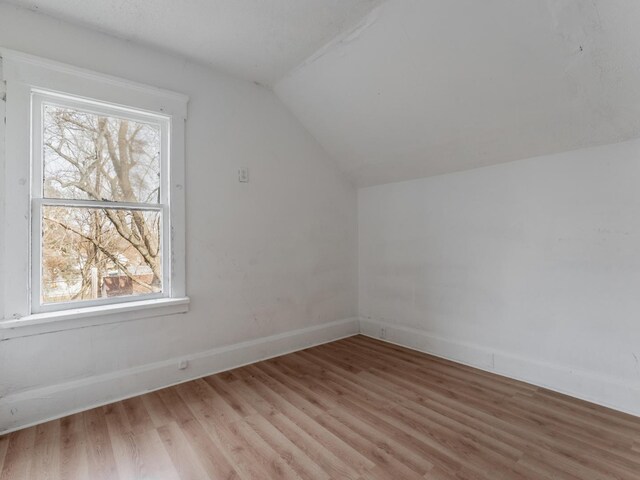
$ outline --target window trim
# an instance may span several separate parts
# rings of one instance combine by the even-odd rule
[[[8,328],[15,330],[21,326],[50,325],[52,329],[60,329],[58,321],[64,317],[65,327],[72,328],[75,321],[80,327],[83,317],[102,318],[101,323],[108,323],[108,317],[118,316],[137,308],[146,316],[162,315],[162,305],[172,304],[167,314],[176,313],[176,305],[186,312],[188,305],[185,284],[184,130],[187,112],[188,97],[179,94],[6,49],[0,47],[0,78],[6,82],[5,125],[0,125],[0,134],[4,141],[4,152],[0,151],[0,166],[5,163],[4,198],[0,198],[0,205],[4,204],[2,223],[12,227],[4,229],[2,258],[3,262],[2,295],[4,311],[0,320],[0,329]],[[32,132],[37,115],[32,115],[32,100],[36,103],[45,97],[53,103],[69,106],[75,101],[84,110],[110,111],[120,116],[135,117],[157,123],[159,119],[165,119],[167,134],[162,143],[168,154],[162,156],[162,167],[167,172],[163,181],[165,198],[154,208],[170,208],[163,216],[169,218],[169,224],[163,226],[163,237],[167,244],[163,246],[163,293],[158,299],[152,299],[147,295],[123,298],[101,305],[82,302],[64,305],[48,304],[44,308],[34,301],[35,290],[31,284],[32,273],[32,249],[38,242],[31,243],[32,222],[39,221],[38,208],[43,202],[36,193],[38,182],[34,182],[32,147]],[[171,165],[166,164],[166,158],[171,156]],[[112,208],[123,205],[113,202]],[[74,313],[65,316],[64,311]],[[124,315],[139,318],[140,315]]]
[[[0,341],[8,339],[62,331],[67,330],[114,323],[119,323],[139,319],[186,313],[189,309],[190,298],[164,298],[121,303],[119,304],[87,307],[25,316],[19,319],[9,319],[0,321]]]
[[[32,121],[31,134],[31,238],[31,314],[42,313],[96,306],[116,304],[161,298],[169,298],[171,294],[171,270],[170,255],[165,254],[171,251],[171,211],[169,149],[171,130],[171,120],[168,116],[119,107],[70,96],[65,96],[37,89],[32,89],[30,109]],[[42,207],[51,205],[134,210],[155,211],[160,212],[162,225],[161,245],[162,257],[162,292],[155,293],[77,301],[45,304],[41,302],[42,288],[42,240]],[[95,201],[43,198],[44,163],[42,139],[42,116],[45,105],[53,105],[65,108],[70,108],[94,114],[124,118],[134,121],[157,125],[161,132],[160,183],[160,202],[156,204],[134,203],[111,201]]]

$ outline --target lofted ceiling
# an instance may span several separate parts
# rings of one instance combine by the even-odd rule
[[[275,91],[360,187],[439,174],[640,137],[640,0],[388,0],[369,14],[357,27],[337,38],[276,84]]]
[[[322,45],[373,8],[381,0],[72,0],[0,0],[125,39],[161,48],[231,73],[242,78],[270,85]]]
[[[269,85],[359,187],[428,176],[640,137],[640,0],[142,0],[2,0],[126,39],[162,48],[245,78]]]

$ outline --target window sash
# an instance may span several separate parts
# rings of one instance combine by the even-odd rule
[[[32,198],[32,204],[37,204],[51,206],[61,206],[74,207],[95,208],[116,209],[131,210],[150,210],[159,211],[168,208],[168,205],[131,202],[103,201],[76,199],[41,198],[40,198]]]
[[[169,117],[87,99],[64,95],[39,89],[31,89],[31,198],[30,269],[31,313],[44,313],[96,306],[124,303],[151,299],[171,297],[172,288],[171,283],[171,229],[169,161],[170,143],[170,121]],[[111,209],[157,211],[161,212],[161,221],[162,291],[155,293],[44,304],[42,300],[42,247],[43,219],[42,214],[44,206],[60,206]],[[159,125],[161,130],[160,189],[160,204],[130,202],[43,198],[44,174],[43,123],[43,110],[45,104],[75,109],[100,115],[124,118],[135,121]]]
[[[0,123],[0,162],[5,164],[5,173],[0,191],[3,223],[12,227],[0,232],[4,247],[0,254],[5,266],[0,283],[3,310],[0,314],[0,337],[14,337],[163,315],[187,312],[189,300],[186,295],[185,140],[185,132],[189,99],[186,95],[102,73],[0,47],[0,91],[6,90],[5,101],[0,101],[0,119],[4,117],[5,121]],[[32,310],[32,291],[31,287],[33,202],[32,175],[31,155],[32,147],[32,96],[41,92],[48,93],[50,103],[81,101],[83,109],[103,108],[108,104],[117,116],[135,115],[142,121],[154,121],[158,118],[166,120],[166,151],[171,153],[171,169],[165,163],[165,188],[162,203],[170,206],[170,211],[164,213],[163,250],[164,265],[170,265],[170,278],[164,281],[168,298],[117,303],[113,305],[92,307],[79,304],[65,310],[37,313]],[[169,267],[163,270],[169,276]]]

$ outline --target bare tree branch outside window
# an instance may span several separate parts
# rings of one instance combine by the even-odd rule
[[[107,116],[46,104],[43,111],[44,198],[106,202],[100,208],[94,207],[50,205],[43,207],[42,270],[42,294],[44,303],[83,300],[122,295],[137,295],[162,291],[161,215],[158,210],[139,208],[119,208],[117,202],[141,204],[159,204],[161,180],[161,130],[159,126],[111,116]]]

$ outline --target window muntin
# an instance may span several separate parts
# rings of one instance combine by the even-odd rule
[[[34,92],[32,98],[32,174],[32,312],[40,312],[169,296],[170,265],[165,254],[169,242],[168,149],[169,120],[159,115],[43,92]]]

